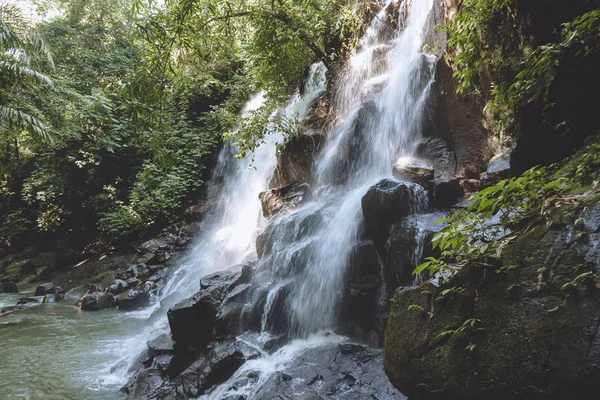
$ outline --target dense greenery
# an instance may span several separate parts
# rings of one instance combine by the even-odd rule
[[[589,106],[591,98],[583,95],[578,87],[585,83],[590,89],[599,87],[594,65],[598,63],[600,40],[600,14],[597,0],[576,0],[568,4],[558,1],[542,2],[538,1],[526,2],[515,0],[461,0],[454,19],[445,27],[448,37],[447,61],[454,67],[454,75],[459,81],[457,92],[463,94],[473,91],[479,94],[484,100],[492,129],[510,144],[512,140],[528,135],[537,139],[546,136],[550,140],[570,135],[579,139],[597,123],[596,113]],[[565,157],[571,149],[567,143],[565,151],[557,155]],[[540,158],[539,162],[556,161],[551,158],[547,159]]]
[[[0,236],[3,248],[15,248],[33,235],[38,239],[65,238],[83,246],[99,237],[106,242],[122,242],[179,217],[186,202],[195,200],[224,136],[238,121],[238,112],[251,94],[263,89],[267,92],[265,104],[245,121],[237,133],[226,136],[237,144],[240,158],[253,151],[274,126],[291,132],[297,127],[293,120],[265,124],[274,109],[287,100],[315,61],[333,65],[352,47],[371,12],[371,1],[317,0],[244,1],[172,0],[158,3],[144,0],[33,0],[41,17],[49,10],[55,16],[34,22],[9,0],[0,1],[0,150],[2,182],[0,192]]]

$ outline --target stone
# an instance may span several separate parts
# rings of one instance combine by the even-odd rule
[[[214,339],[214,327],[219,309],[228,292],[236,286],[243,275],[242,269],[238,266],[231,269],[219,272],[202,278],[201,289],[193,296],[182,301],[169,309],[167,315],[172,336],[177,346],[184,348],[202,348],[208,345]]]
[[[64,299],[64,295],[62,294],[48,294],[46,295],[45,295],[42,302],[45,303],[54,303],[56,302]]]
[[[269,217],[286,210],[294,209],[309,199],[311,193],[310,186],[305,183],[300,184],[294,183],[289,185],[273,189],[268,190],[259,194],[259,198],[262,206],[263,216]]]
[[[11,281],[7,281],[5,282],[0,282],[0,293],[18,293],[18,289],[17,284]]]
[[[116,303],[117,307],[121,310],[130,310],[142,307],[147,307],[150,303],[150,296],[148,292],[137,290],[132,289],[116,296]]]
[[[414,154],[416,158],[421,160],[434,167],[434,174],[436,179],[447,179],[456,175],[456,158],[453,148],[452,150],[445,140],[439,137],[431,137],[423,140],[418,144]]]
[[[380,255],[385,255],[385,245],[391,226],[402,218],[412,213],[419,211],[420,205],[426,203],[427,199],[425,191],[421,186],[415,184],[402,182],[397,182],[390,179],[383,179],[369,189],[366,194],[362,197],[361,202],[362,211],[364,218],[365,231],[367,235],[375,244]]]
[[[431,181],[429,185],[433,194],[433,203],[434,207],[441,208],[449,207],[458,202],[464,195],[464,191],[460,184],[460,179],[437,179]]]
[[[120,279],[116,279],[113,284],[109,285],[109,286],[106,290],[111,293],[115,295],[122,293],[125,290],[129,287],[129,285],[127,281]]]
[[[398,288],[392,301],[384,348],[384,362],[386,373],[395,387],[410,398],[498,398],[587,398],[600,390],[600,326],[600,288],[592,281],[576,280],[584,271],[593,272],[594,264],[585,263],[586,252],[595,244],[583,239],[572,244],[573,228],[565,225],[554,231],[543,223],[531,227],[502,249],[501,266],[519,265],[515,272],[497,273],[498,267],[473,269],[467,273],[455,274],[439,287],[429,282],[418,286]],[[439,333],[449,327],[457,327],[469,319],[475,319],[474,329],[459,335],[452,334],[440,340]],[[463,295],[436,301],[441,292],[452,287],[466,288]],[[471,350],[464,348],[471,343],[476,346]],[[518,285],[518,291],[508,290]],[[570,296],[564,292],[569,287]]]
[[[480,174],[480,180],[486,185],[492,185],[497,183],[501,180],[510,177],[511,173],[510,156],[510,152],[505,152],[497,155],[492,158],[489,162],[487,170],[484,173]]]
[[[154,338],[147,342],[147,345],[153,355],[170,354],[174,353],[175,351],[174,347],[174,343],[170,335],[166,333],[162,333]]]
[[[50,282],[38,286],[35,291],[35,296],[43,296],[47,294],[53,294],[60,293],[64,294],[64,290]]]
[[[51,252],[47,253],[40,253],[29,261],[35,267],[41,267],[45,266],[50,269],[54,269],[56,265],[56,253]]]
[[[312,170],[315,163],[315,158],[326,142],[326,136],[314,133],[312,134],[303,134],[293,136],[283,147],[278,153],[277,158],[277,166],[275,170],[269,186],[271,188],[285,186],[300,182],[307,182],[312,176]]]
[[[78,300],[74,305],[82,310],[89,311],[96,311],[114,307],[116,304],[116,300],[113,295],[107,292],[88,292]]]
[[[409,157],[401,157],[394,166],[392,172],[394,177],[401,180],[406,180],[417,183],[423,183],[434,179],[434,167],[422,161]]]

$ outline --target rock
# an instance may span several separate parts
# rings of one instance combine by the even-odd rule
[[[285,186],[300,182],[307,182],[312,176],[312,170],[315,163],[315,158],[323,146],[326,141],[325,136],[320,134],[300,134],[292,137],[279,152],[277,158],[277,166],[274,172],[273,178],[270,183],[270,188],[281,186]]]
[[[57,286],[56,286],[51,282],[38,286],[35,291],[35,296],[43,296],[47,294],[65,293],[63,289]]]
[[[458,202],[458,200],[464,197],[464,191],[460,184],[460,179],[437,179],[431,181],[430,184],[431,190],[433,194],[433,203],[434,207],[443,208],[448,207]]]
[[[289,185],[273,189],[268,190],[259,194],[259,198],[261,202],[264,217],[269,217],[283,211],[295,208],[310,198],[310,186],[305,183],[300,184],[294,183]]]
[[[442,138],[436,137],[431,138],[427,138],[419,143],[415,151],[415,157],[434,167],[435,177],[437,179],[446,179],[455,176],[456,172],[456,158],[454,152],[446,142]]]
[[[160,239],[154,238],[156,239],[151,239],[143,243],[140,247],[144,252],[150,252],[155,253],[160,250],[169,250],[170,246],[166,240]]]
[[[5,281],[7,282],[0,282],[0,293],[18,293],[18,290],[17,286],[14,282],[10,281]]]
[[[111,293],[115,295],[122,293],[125,290],[129,287],[129,285],[127,281],[120,279],[116,279],[113,284],[110,285],[106,290]]]
[[[593,244],[584,239],[572,243],[572,229],[565,225],[561,230],[551,230],[544,224],[532,227],[502,249],[502,266],[517,266],[514,271],[498,274],[495,269],[474,268],[471,272],[454,275],[449,282],[437,287],[430,283],[417,287],[398,288],[393,300],[385,340],[384,361],[386,373],[397,388],[411,398],[454,398],[475,399],[490,396],[494,398],[589,398],[600,389],[600,288],[592,281],[576,280],[584,271],[593,272],[594,265],[585,262],[586,253]],[[452,296],[436,301],[441,292],[452,287],[462,287],[466,291],[460,296]],[[441,332],[458,328],[468,320],[476,321],[463,332],[438,337]],[[569,296],[562,290],[570,285],[577,287]]]
[[[145,276],[149,275],[149,271],[148,267],[145,263],[142,263],[138,264],[129,266],[126,270],[127,275],[132,277]]]
[[[29,296],[31,297],[26,297],[20,298],[16,305],[19,305],[33,303],[40,303],[40,304],[44,302],[44,296]]]
[[[401,180],[408,180],[417,183],[423,183],[434,179],[434,168],[430,165],[422,161],[409,157],[401,157],[394,166],[392,172],[394,177]]]
[[[435,81],[432,98],[435,111],[431,114],[434,118],[432,125],[426,132],[432,132],[432,137],[443,139],[453,151],[452,158],[456,166],[451,175],[466,178],[477,178],[479,173],[486,169],[489,160],[499,149],[498,141],[486,127],[483,112],[484,105],[479,96],[473,94],[462,96],[456,96],[457,81],[452,77],[452,69],[444,62],[436,64]]]
[[[486,171],[486,176],[487,180],[491,180],[495,182],[509,177],[511,169],[510,164],[510,152],[504,152],[506,153],[499,154],[493,157],[489,162],[488,167]]]
[[[235,335],[240,333],[240,320],[251,291],[251,284],[240,284],[227,294],[218,312],[215,327],[216,336],[222,336]]]
[[[174,347],[174,343],[170,334],[164,333],[159,335],[147,342],[147,345],[153,355],[170,354],[175,353]]]
[[[477,192],[483,189],[483,184],[480,180],[474,179],[461,179],[460,181],[459,179],[459,184],[466,196]]]
[[[137,290],[132,289],[116,296],[116,304],[120,310],[130,310],[142,307],[147,307],[150,303],[150,296],[148,292]]]
[[[390,227],[401,218],[418,211],[427,201],[425,190],[420,186],[412,183],[398,182],[388,179],[383,179],[369,189],[366,194],[362,197],[361,202],[366,234],[375,244],[380,255],[385,255],[385,243],[389,234]]]
[[[116,300],[113,295],[107,292],[98,292],[88,292],[78,300],[75,304],[75,306],[81,309],[87,311],[96,311],[109,308],[116,306]]]
[[[200,203],[192,205],[188,207],[184,210],[184,218],[187,223],[200,222],[203,220],[207,210],[205,201]],[[186,243],[182,243],[182,239],[178,237],[179,241],[176,240],[176,245],[180,247],[184,246]]]
[[[167,314],[173,340],[182,348],[201,348],[206,346],[214,339],[214,328],[217,314],[220,306],[228,292],[232,290],[236,285],[241,283],[242,270],[239,266],[232,269],[219,272],[202,278],[200,291],[190,298],[182,301],[171,308]]]

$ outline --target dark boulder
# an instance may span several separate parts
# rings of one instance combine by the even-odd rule
[[[438,137],[444,140],[453,151],[453,155],[455,167],[455,172],[451,175],[466,178],[477,178],[479,173],[486,169],[489,160],[497,152],[498,146],[497,141],[492,133],[485,127],[484,105],[479,95],[473,94],[462,96],[456,96],[457,81],[452,77],[452,69],[444,62],[436,63],[435,82],[432,99],[434,103],[435,110],[432,114],[434,118],[432,125],[433,137]]]
[[[150,303],[150,293],[142,290],[136,290],[132,289],[116,296],[116,303],[117,307],[121,310],[130,310],[142,307],[147,307]]]
[[[310,198],[310,186],[305,183],[300,184],[294,183],[289,185],[273,189],[268,190],[259,194],[259,198],[261,202],[263,214],[265,217],[269,217],[283,211],[295,208]]]
[[[234,373],[245,361],[244,356],[234,339],[216,343],[205,356],[201,357],[178,376],[182,383],[184,394],[190,397],[196,397],[202,394],[207,390],[214,386],[224,382],[231,377]]]
[[[0,285],[0,293],[18,293],[18,289],[16,284],[14,282],[10,281],[5,281],[7,282],[1,282]]]
[[[64,290],[50,282],[51,283],[46,283],[37,287],[35,291],[35,296],[43,296],[49,294],[54,294],[58,293],[65,294]]]
[[[431,247],[431,239],[435,233],[440,231],[446,224],[435,224],[436,221],[442,218],[449,217],[447,213],[438,212],[436,213],[424,214],[406,217],[401,221],[393,225],[390,231],[390,235],[386,244],[386,256],[384,266],[384,274],[388,296],[392,296],[397,287],[412,284],[415,280],[412,274],[413,270],[422,262],[423,258],[433,255]]]
[[[454,152],[442,138],[436,137],[431,138],[426,138],[417,145],[415,152],[415,157],[422,160],[434,167],[435,179],[446,179],[456,175],[456,157]]]
[[[107,292],[89,292],[82,296],[75,304],[74,306],[86,311],[96,311],[100,310],[114,307],[116,304],[116,300],[113,295]]]
[[[440,179],[432,180],[429,184],[432,194],[434,207],[443,208],[448,207],[458,202],[465,194],[459,179],[455,178],[456,179]]]
[[[388,179],[383,179],[369,189],[366,194],[362,197],[361,203],[365,229],[367,236],[372,239],[375,244],[380,255],[385,255],[385,245],[391,226],[403,217],[416,212],[423,208],[427,201],[427,197],[424,189],[419,185],[402,182],[398,182]]]
[[[270,187],[286,186],[298,182],[307,182],[312,175],[312,170],[315,163],[315,158],[323,146],[326,141],[325,136],[320,134],[300,134],[292,137],[283,147],[279,152],[277,158],[277,166],[274,172],[273,178],[270,183]]]
[[[434,167],[423,161],[409,157],[401,157],[394,166],[392,172],[394,177],[401,180],[406,180],[417,183],[423,183],[434,179]]]
[[[201,279],[201,289],[192,297],[182,301],[170,309],[167,313],[172,336],[177,345],[183,348],[201,348],[206,346],[214,339],[214,327],[221,304],[229,292],[236,286],[245,282],[251,277],[251,265],[247,264],[243,267],[237,266],[231,269],[206,276]]]

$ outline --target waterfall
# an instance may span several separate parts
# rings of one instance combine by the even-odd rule
[[[383,21],[389,1],[373,20],[361,42],[358,51],[350,59],[336,83],[333,107],[340,116],[338,123],[330,130],[326,146],[315,166],[315,200],[294,211],[279,215],[270,220],[261,237],[263,251],[254,269],[253,289],[249,301],[252,308],[259,308],[261,336],[282,335],[295,340],[275,353],[247,363],[227,382],[202,398],[217,400],[227,395],[243,395],[250,399],[269,374],[284,367],[301,349],[342,340],[337,335],[321,336],[321,343],[317,338],[322,331],[339,331],[344,299],[344,288],[353,251],[363,237],[361,199],[369,187],[383,178],[389,178],[395,161],[399,156],[411,156],[421,133],[423,111],[433,82],[436,57],[422,53],[434,0],[414,0],[402,3],[399,32],[390,39],[385,34],[386,25]],[[411,212],[421,212],[427,208],[427,195],[420,185],[409,185],[411,192]],[[229,391],[231,384],[248,372],[261,371],[258,383]]]
[[[222,186],[212,202],[193,246],[171,277],[151,309],[142,311],[143,317],[149,317],[151,322],[145,330],[136,336],[125,341],[120,358],[111,368],[109,380],[114,380],[118,376],[127,376],[136,365],[140,354],[145,350],[148,339],[164,332],[168,332],[168,323],[166,315],[168,309],[180,301],[191,296],[198,291],[200,277],[223,270],[252,258],[256,257],[255,245],[257,231],[265,222],[262,213],[258,193],[268,189],[268,183],[277,164],[276,153],[277,145],[283,142],[283,133],[273,132],[265,138],[264,142],[253,152],[240,161],[234,157],[235,149],[227,143],[220,152],[211,181],[222,181]],[[284,108],[276,111],[286,117],[301,120],[307,115],[316,99],[326,90],[325,67],[321,62],[312,66],[302,95],[296,93]],[[248,101],[241,113],[243,118],[264,104],[265,93],[260,92]]]
[[[361,199],[369,188],[383,178],[390,178],[394,162],[401,156],[410,156],[421,133],[423,112],[434,77],[435,56],[424,54],[423,50],[433,0],[409,0],[402,2],[398,32],[390,35],[390,26],[385,20],[392,0],[388,0],[373,19],[358,48],[336,80],[332,100],[339,120],[330,130],[325,148],[315,163],[312,201],[267,220],[262,217],[258,194],[265,190],[276,166],[276,147],[283,139],[281,132],[268,136],[253,155],[255,170],[249,168],[252,159],[235,160],[231,146],[226,145],[220,154],[212,181],[222,180],[223,186],[205,220],[192,250],[171,278],[156,306],[155,322],[133,342],[125,358],[140,352],[149,337],[168,329],[165,315],[168,308],[197,291],[200,277],[256,258],[255,240],[259,234],[262,248],[253,268],[253,276],[243,312],[259,317],[252,327],[242,325],[247,318],[240,318],[242,334],[237,339],[259,349],[268,339],[281,338],[290,342],[270,356],[261,350],[262,358],[245,363],[229,380],[201,398],[216,400],[228,395],[241,394],[250,399],[271,374],[284,366],[304,349],[342,342],[344,338],[335,334],[319,336],[322,331],[345,333],[340,328],[346,295],[345,286],[354,251],[364,238]],[[303,95],[296,94],[281,112],[290,117],[306,117],[313,103],[325,90],[324,65],[314,64]],[[420,185],[407,184],[411,194],[411,211],[422,211],[426,206],[426,194]],[[238,388],[234,394],[229,390],[231,383],[251,370],[260,372],[257,381]],[[249,101],[244,112],[248,113],[262,104],[264,94],[260,94]],[[130,362],[121,364],[121,368],[132,368]]]

